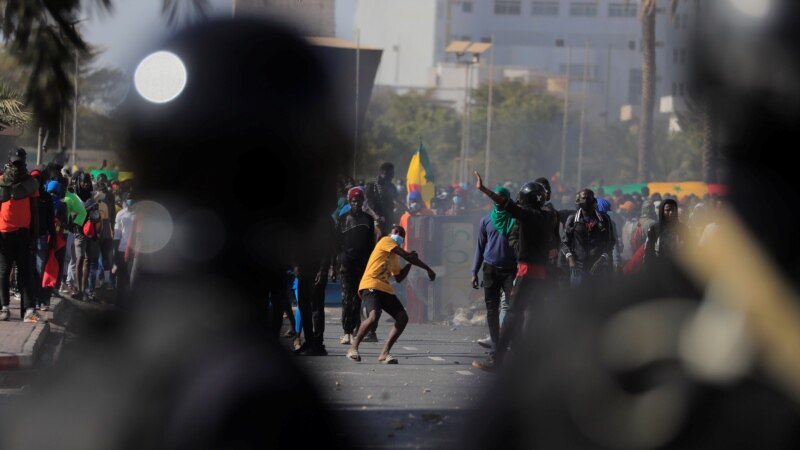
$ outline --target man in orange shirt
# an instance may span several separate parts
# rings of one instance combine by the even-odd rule
[[[0,320],[9,320],[10,286],[10,276],[12,268],[16,262],[18,274],[17,278],[21,293],[21,309],[24,313],[23,321],[27,323],[39,323],[42,319],[35,310],[36,300],[34,296],[33,283],[34,278],[32,265],[33,257],[31,249],[35,238],[38,234],[38,219],[37,198],[39,194],[38,183],[27,171],[24,148],[15,148],[9,154],[9,161],[4,168],[2,181],[0,181],[0,300],[2,304],[0,311]]]
[[[409,230],[409,222],[411,217],[418,216],[429,216],[433,215],[433,212],[425,206],[421,193],[418,191],[411,191],[408,196],[408,210],[401,217],[400,224],[405,230]],[[405,242],[404,250],[408,250],[408,242]]]
[[[394,276],[397,282],[401,282],[408,274],[413,264],[426,270],[431,281],[435,280],[436,274],[430,267],[420,260],[416,252],[407,252],[402,248],[406,233],[404,228],[400,226],[394,226],[391,230],[391,234],[380,239],[371,254],[359,286],[359,294],[362,300],[363,307],[368,313],[367,318],[362,322],[346,356],[350,359],[356,361],[361,360],[358,350],[359,345],[367,332],[379,320],[381,311],[386,311],[395,321],[382,350],[378,357],[378,362],[386,364],[397,364],[398,360],[389,354],[391,348],[403,331],[408,321],[408,316],[402,304],[395,294],[389,283],[389,277]],[[401,268],[398,259],[398,255],[410,263]]]

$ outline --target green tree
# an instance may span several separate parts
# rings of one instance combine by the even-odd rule
[[[486,180],[491,183],[497,183],[509,180],[527,180],[542,176],[548,176],[556,172],[560,164],[561,120],[563,110],[562,102],[548,92],[542,83],[528,83],[518,80],[505,80],[494,84],[493,88],[492,147],[492,180]],[[488,105],[488,85],[483,84],[472,94],[473,102],[471,122],[470,154],[476,155],[475,167],[482,168],[485,160],[486,128]]]
[[[400,95],[390,90],[376,92],[373,96],[366,117],[357,164],[357,171],[360,177],[367,179],[376,176],[379,163],[389,161],[395,164],[397,177],[404,179],[411,156],[416,151],[420,137],[427,149],[432,167],[437,176],[437,182],[444,182],[450,178],[447,170],[452,167],[452,161],[459,155],[460,129],[460,118],[453,109],[435,99],[432,91],[412,92]]]

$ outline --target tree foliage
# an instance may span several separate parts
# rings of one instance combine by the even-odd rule
[[[80,0],[0,0],[0,21],[7,49],[21,64],[30,70],[24,90],[26,105],[33,110],[35,123],[48,129],[57,129],[64,113],[70,108],[74,95],[74,73],[76,60],[91,58],[91,49],[82,36],[78,27],[83,4]],[[203,18],[208,5],[208,0],[163,0],[163,11],[171,24],[184,17]],[[94,0],[92,5],[102,11],[112,12],[114,0]]]
[[[460,154],[462,117],[451,106],[436,100],[433,92],[414,92],[402,95],[389,91],[379,91],[374,95],[367,116],[359,165],[361,177],[373,177],[381,161],[395,162],[398,177],[403,177],[412,153],[416,150],[420,135],[426,146],[439,185],[457,181],[457,158]],[[560,169],[563,102],[546,91],[543,86],[515,81],[501,81],[493,87],[491,178],[487,183],[522,182],[542,176],[552,176]],[[589,122],[586,126],[583,167],[584,187],[601,183],[631,183],[637,181],[638,157],[638,124],[631,125],[620,123],[607,125]],[[702,118],[693,112],[678,116],[682,132],[670,133],[665,120],[654,120],[653,151],[651,168],[652,180],[688,181],[700,180],[702,173]],[[486,122],[488,86],[482,85],[472,93],[470,129],[470,167],[483,171],[485,162]],[[576,191],[581,187],[573,186],[577,169],[578,112],[571,110],[568,130],[566,172],[560,178],[566,181],[567,191]]]
[[[446,169],[451,168],[453,160],[459,155],[461,125],[459,116],[453,109],[434,99],[432,92],[412,92],[400,95],[392,91],[379,91],[374,94],[366,115],[361,154],[357,156],[357,165],[359,177],[368,178],[375,176],[381,162],[388,161],[395,163],[397,176],[404,179],[411,156],[418,146],[421,138],[429,154],[431,162],[439,180],[450,180]]]

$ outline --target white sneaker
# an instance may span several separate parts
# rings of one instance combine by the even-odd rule
[[[490,336],[486,336],[488,337],[482,339],[478,339],[476,342],[481,346],[485,348],[490,348],[490,349],[494,347],[494,344]]]

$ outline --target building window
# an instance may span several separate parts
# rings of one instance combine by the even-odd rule
[[[630,41],[629,40],[628,45],[629,50],[635,50],[636,48],[636,42],[634,41]]]
[[[597,3],[570,3],[570,16],[577,17],[597,17]]]
[[[679,50],[677,49],[673,49],[673,64],[678,64],[679,60]]]
[[[631,69],[629,73],[629,104],[635,105],[641,103],[642,85],[642,69]]]
[[[687,61],[687,51],[684,47],[683,49],[680,49],[680,56],[679,60],[681,64],[685,64]]]
[[[556,47],[564,47],[565,43],[564,39],[556,39],[555,44]]]
[[[559,12],[559,4],[556,2],[551,2],[534,1],[532,4],[531,14],[535,16],[558,16]]]
[[[485,36],[481,37],[481,42],[486,43],[490,43],[492,42],[492,38],[490,37]]]
[[[610,3],[608,6],[608,17],[637,17],[637,5],[630,2],[629,4],[621,3]]]
[[[494,7],[494,13],[497,15],[521,15],[521,0],[495,0]]]
[[[678,30],[681,29],[681,16],[680,14],[676,14],[673,19],[673,21],[674,29]]]
[[[473,4],[471,1],[466,1],[462,2],[462,12],[465,13],[470,13],[472,12]]]
[[[689,26],[688,19],[688,14],[682,14],[681,27],[681,29],[685,30]]]

